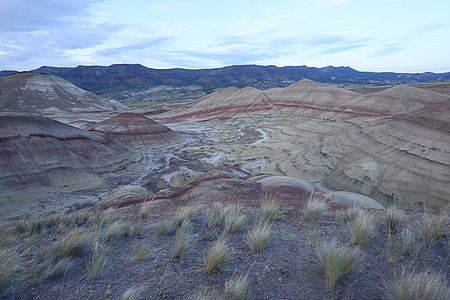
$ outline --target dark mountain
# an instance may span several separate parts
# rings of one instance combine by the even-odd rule
[[[17,72],[19,71],[9,70],[0,70],[0,76],[3,75],[7,75],[12,74]]]
[[[285,67],[250,65],[241,65],[212,69],[153,69],[137,64],[116,64],[109,66],[80,66],[73,68],[43,66],[35,71],[50,73],[61,77],[88,91],[118,100],[129,99],[136,101],[147,101],[162,98],[161,88],[166,95],[167,99],[184,98],[191,98],[196,95],[204,95],[216,88],[235,86],[240,88],[250,86],[262,89],[277,87],[284,87],[292,83],[305,78],[323,83],[342,86],[365,85],[387,85],[406,84],[446,80],[450,80],[450,72],[444,73],[430,73],[361,72],[348,67],[334,67],[330,66],[321,68],[302,66],[291,66]],[[148,89],[159,87],[158,96]]]

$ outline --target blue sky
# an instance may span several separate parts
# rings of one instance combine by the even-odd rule
[[[450,0],[300,0],[296,1],[282,0],[242,0],[192,1],[169,0],[155,1],[133,0],[1,0],[0,11],[0,69],[28,70],[44,66],[108,65],[116,63],[136,63],[155,68],[210,68],[241,64],[275,65],[279,66],[302,65],[320,67],[329,66],[349,66],[362,71],[431,72],[450,72]]]

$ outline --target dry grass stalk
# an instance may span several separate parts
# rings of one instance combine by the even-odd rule
[[[249,288],[247,279],[247,275],[242,275],[240,276],[235,276],[225,283],[224,295],[224,299],[231,300],[244,300],[249,299]]]
[[[372,237],[374,228],[373,222],[373,218],[364,213],[353,221],[350,225],[350,240],[353,245],[366,245],[369,240]]]
[[[280,204],[280,198],[274,195],[272,195],[264,194],[264,195],[260,197],[260,206],[261,218],[263,222],[266,221],[283,218],[283,214],[280,210],[279,208]]]

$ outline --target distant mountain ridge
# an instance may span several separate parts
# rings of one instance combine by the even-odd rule
[[[162,86],[173,93],[175,87],[180,95],[172,98],[200,96],[205,95],[217,88],[223,88],[233,86],[240,88],[248,86],[264,89],[287,86],[292,83],[305,78],[328,84],[345,86],[354,85],[389,85],[419,83],[434,81],[450,80],[450,72],[442,73],[427,72],[423,73],[366,72],[361,72],[349,67],[336,67],[330,66],[321,68],[302,66],[290,66],[284,67],[252,65],[237,65],[211,69],[183,69],[179,68],[167,69],[155,69],[146,67],[139,64],[114,64],[110,66],[96,66],[58,67],[44,66],[32,71],[51,73],[63,78],[85,90],[117,100],[121,100],[132,96],[136,96],[136,92],[143,92],[147,98],[149,94],[146,89]],[[144,96],[137,97],[137,101],[144,101]],[[179,87],[185,87],[189,90],[179,91]]]

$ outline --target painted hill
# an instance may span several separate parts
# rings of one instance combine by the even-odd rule
[[[88,127],[85,130],[101,132],[107,134],[107,136],[114,140],[119,141],[135,148],[144,148],[171,144],[182,141],[181,135],[165,126],[158,123],[140,114],[129,112],[123,112],[111,118]]]
[[[286,88],[278,88],[261,91],[250,87],[242,89],[230,88],[207,96],[181,108],[155,116],[156,120],[181,122],[187,119],[204,122],[209,120],[216,133],[211,137],[218,141],[205,147],[201,151],[218,156],[217,164],[238,165],[254,174],[265,173],[284,175],[307,181],[321,181],[327,188],[364,194],[386,205],[397,203],[401,206],[416,209],[425,207],[434,209],[447,206],[450,192],[450,142],[449,137],[450,117],[448,111],[449,96],[429,90],[406,86],[396,86],[376,93],[361,94],[344,89],[328,86],[308,80],[302,80]]]
[[[119,103],[114,101],[113,102],[103,99],[98,96],[86,91],[59,77],[46,73],[24,72],[8,75],[0,76],[0,111],[49,113],[56,112],[87,112],[124,109],[126,108]]]
[[[27,209],[35,208],[39,204],[41,209],[46,206],[61,207],[69,203],[60,202],[38,203],[34,200],[40,197],[79,190],[97,188],[104,183],[104,179],[113,176],[128,168],[135,166],[142,156],[134,150],[98,134],[84,131],[48,118],[40,117],[10,116],[0,116],[0,192],[2,196],[0,202],[0,219],[16,214],[22,213]]]

